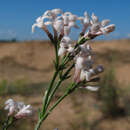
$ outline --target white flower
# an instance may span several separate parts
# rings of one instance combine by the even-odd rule
[[[67,50],[69,52],[73,52],[74,50],[74,48],[70,43]]]
[[[90,21],[89,16],[87,12],[84,12],[84,17],[80,17],[78,18],[83,26],[82,31],[84,34],[90,24]]]
[[[53,26],[57,32],[61,32],[61,31],[63,27],[63,20],[60,20],[56,19],[53,24]]]
[[[76,20],[79,18],[75,15],[74,15],[70,12],[65,12],[62,16],[62,17],[64,24],[64,35],[67,36],[68,36],[70,32],[72,27],[79,29],[77,28],[79,28],[77,24],[76,25]]]
[[[5,108],[3,109],[8,110],[9,110],[8,116],[10,116],[14,114],[18,109],[19,106],[20,108],[21,104],[22,103],[18,104],[17,102],[13,101],[13,99],[8,99],[5,103]]]
[[[96,17],[94,13],[93,12],[92,17],[91,24],[89,32],[85,35],[85,36],[89,34],[90,33],[93,35],[98,35],[96,36],[100,35],[107,34],[114,31],[115,27],[115,25],[114,24],[108,25],[110,22],[110,20],[106,19],[107,20],[102,20],[100,23],[97,16]]]
[[[91,91],[98,91],[100,87],[96,86],[86,86],[85,88]]]
[[[58,14],[62,14],[62,10],[60,9],[51,9],[53,10],[48,10],[42,15],[45,16],[50,16],[50,18],[55,19]]]
[[[56,15],[61,14],[63,13],[61,9],[52,9],[52,13]]]
[[[75,21],[79,18],[77,16],[72,14],[71,12],[69,16],[69,21]]]
[[[64,35],[67,36],[70,34],[70,28],[71,30],[70,26],[64,26]]]
[[[81,70],[80,79],[82,81],[86,79],[86,81],[89,81],[91,77],[94,73],[93,69],[89,69],[88,71],[86,70]]]
[[[110,22],[110,20],[108,19],[104,19],[106,20],[102,20],[101,23],[101,24],[103,27],[108,25]]]
[[[18,112],[15,116],[16,119],[24,118],[27,117],[32,116],[33,112],[31,105],[24,105]]]
[[[60,43],[60,47],[58,51],[58,55],[61,56],[65,54],[67,52],[72,52],[74,49],[72,45],[72,41],[68,36],[64,36],[61,41]]]
[[[32,32],[34,32],[35,27],[42,28],[44,27],[42,26],[46,26],[51,25],[57,30],[55,31],[59,31],[58,32],[62,29],[60,29],[61,27],[59,26],[63,26],[63,22],[60,20],[56,19],[56,17],[57,15],[62,13],[62,10],[60,9],[55,9],[51,10],[48,10],[41,16],[36,19],[36,23],[32,25]],[[44,18],[45,20],[47,17],[48,21],[44,22]]]
[[[36,24],[35,22],[32,26],[32,32],[36,31],[35,30],[35,27],[42,28],[44,27],[42,26],[46,26],[52,24],[49,22],[44,22],[44,19],[48,18],[47,19],[50,17],[46,16],[41,16],[36,19]]]
[[[109,25],[103,28],[101,28],[101,30],[103,34],[107,34],[114,31],[115,30],[115,26],[116,25],[112,24],[110,25]]]
[[[64,47],[60,47],[58,51],[58,56],[60,56],[64,55],[67,51]]]
[[[8,116],[10,116],[15,115],[15,116],[17,119],[30,116],[31,114],[32,116],[32,107],[29,105],[25,106],[23,102],[17,102],[12,99],[8,99],[5,103],[5,110],[9,110]]]
[[[79,56],[79,57],[76,58],[76,64],[75,65],[76,69],[82,69],[83,67],[84,58]]]
[[[94,24],[98,23],[98,17],[96,16],[95,15],[93,12],[91,17],[92,19],[91,23]]]

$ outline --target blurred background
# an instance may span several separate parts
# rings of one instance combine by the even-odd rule
[[[69,11],[80,16],[87,10],[90,15],[93,11],[98,16],[100,20],[105,19],[110,19],[112,23],[116,25],[116,30],[109,35],[99,37],[92,41],[91,44],[94,52],[96,53],[95,58],[97,64],[103,64],[105,68],[105,72],[101,76],[101,80],[99,84],[101,88],[98,92],[94,93],[83,89],[79,89],[65,99],[52,113],[44,123],[41,128],[41,130],[52,130],[55,128],[59,128],[59,130],[130,130],[130,58],[130,19],[129,15],[130,11],[130,0],[82,0],[78,1],[70,0],[63,1],[59,0],[52,1],[38,0],[24,0],[20,1],[16,0],[11,1],[9,0],[1,0],[0,3],[0,121],[2,121],[7,113],[3,109],[5,100],[12,97],[14,100],[23,101],[27,104],[32,104],[36,111],[41,107],[42,99],[44,92],[47,87],[53,73],[53,66],[54,52],[53,47],[49,42],[47,37],[43,31],[37,28],[34,34],[31,33],[31,27],[37,17],[43,14],[47,10],[55,8],[60,8],[64,11]],[[9,130],[30,130],[34,128],[37,120],[37,115],[29,120],[20,120]],[[61,96],[67,85],[70,81],[70,80],[63,84],[53,100],[53,102]],[[71,35],[72,40],[77,40],[79,32],[81,31],[73,29]]]

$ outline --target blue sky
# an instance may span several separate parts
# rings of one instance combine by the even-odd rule
[[[126,38],[130,37],[130,0],[0,0],[0,39],[10,39],[14,37],[15,37],[20,40],[24,40],[41,39],[47,38],[45,34],[39,29],[36,29],[35,35],[31,33],[31,27],[37,17],[43,14],[45,10],[56,8],[60,8],[64,10],[62,11],[70,11],[75,14],[82,16],[85,10],[86,11],[90,14],[93,12],[98,16],[100,20],[105,19],[110,19],[112,23],[116,24],[116,31],[114,32],[110,35],[105,38],[107,39],[111,39],[111,38],[115,39],[120,38]],[[72,33],[72,37],[75,38],[75,36],[80,32],[73,29]]]

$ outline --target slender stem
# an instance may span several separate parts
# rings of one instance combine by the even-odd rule
[[[55,67],[56,70],[53,76],[53,79],[52,79],[47,91],[47,95],[46,93],[43,105],[42,113],[44,114],[46,110],[46,106],[48,101],[48,98],[54,83],[59,72],[59,68],[58,70],[59,66],[59,62],[58,49],[58,41],[55,41],[54,46],[55,46],[55,50],[56,62],[56,69]]]
[[[64,79],[61,78],[57,83],[55,87],[49,97],[48,102],[46,106],[46,110],[47,109],[54,95],[61,84],[64,80],[65,77],[66,79],[66,75],[67,77],[70,71],[71,71],[74,66],[74,63],[73,63],[68,70],[64,73],[63,78]]]
[[[17,120],[15,118],[9,117],[8,117],[3,126],[2,130],[7,130],[11,125],[12,127],[12,124]]]
[[[45,96],[45,98],[42,111],[41,114],[41,116],[36,126],[35,130],[38,130],[40,128],[41,124],[48,116],[55,107],[68,95],[73,91],[75,90],[75,87],[72,86],[76,84],[73,84],[72,82],[71,89],[69,89],[65,92],[63,96],[59,98],[55,104],[48,110],[48,112],[45,111],[47,110],[50,103],[53,97],[56,92],[56,91],[59,87],[63,80],[64,82],[65,78],[66,80],[69,73],[74,66],[74,62],[72,65],[64,74],[62,77],[57,83],[55,87],[51,93],[52,88],[57,76],[60,72],[61,72],[63,71],[59,69],[60,65],[59,67],[59,58],[58,54],[59,42],[57,41],[56,40],[54,44],[55,46],[55,50],[56,60],[56,64],[55,68],[56,70],[54,74],[53,78],[48,88],[47,93]],[[63,67],[70,61],[69,57],[69,53],[63,60],[61,64],[62,68]],[[88,40],[84,38],[82,38],[78,41],[77,46],[74,47],[76,48],[81,44],[82,44],[86,41]]]
[[[44,113],[46,114],[42,117],[41,118],[38,122],[36,126],[35,130],[38,130],[40,127],[42,123],[48,116],[57,105],[67,96],[73,91],[74,91],[74,87],[75,89],[77,86],[77,84],[73,83],[69,86],[71,87],[68,87],[68,88],[64,94],[64,95],[59,98],[53,106],[49,109],[47,113]],[[72,88],[73,88],[73,89],[72,89]]]
[[[47,109],[50,103],[52,98],[54,95],[56,91],[59,87],[62,82],[61,78],[57,83],[55,87],[49,97],[48,102],[46,106],[46,110]]]
[[[53,79],[52,79],[47,91],[47,94],[46,94],[43,106],[42,112],[43,114],[46,110],[45,107],[46,109],[46,104],[48,100],[49,94],[51,90],[53,85],[58,73],[58,71],[56,71],[53,76]]]

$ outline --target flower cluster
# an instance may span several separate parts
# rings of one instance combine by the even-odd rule
[[[43,29],[54,46],[55,52],[55,59],[54,63],[55,67],[55,71],[53,77],[49,86],[46,92],[45,93],[42,110],[39,115],[39,120],[37,124],[36,129],[37,130],[40,128],[41,124],[47,117],[51,112],[66,96],[70,94],[77,88],[85,88],[92,91],[96,91],[101,87],[99,87],[94,83],[100,80],[99,76],[98,75],[104,71],[104,66],[100,65],[95,66],[93,58],[93,52],[91,47],[89,43],[90,40],[95,38],[95,37],[113,32],[115,28],[115,24],[109,24],[110,20],[106,19],[101,21],[100,22],[98,18],[93,12],[90,18],[89,14],[86,12],[84,12],[84,16],[80,17],[70,12],[64,12],[60,9],[51,9],[53,10],[48,10],[41,16],[36,19],[36,24],[35,22],[32,26],[32,32],[34,32],[35,27],[37,27]],[[63,81],[68,79],[72,76],[70,74],[73,68],[75,68],[74,77],[72,82],[67,88],[65,92],[56,102],[51,108],[50,104],[57,90],[60,86]],[[79,37],[77,42],[73,42],[69,35],[71,31],[72,27],[78,29],[82,28],[80,32]],[[53,33],[49,30],[48,26],[51,26]],[[58,81],[57,79],[58,76]]]
[[[115,27],[115,25],[114,24],[110,24],[109,26],[110,20],[107,19],[103,20],[100,22],[97,16],[93,13],[92,12],[91,18],[87,12],[84,12],[84,16],[80,17],[71,13],[72,12],[64,12],[60,9],[52,9],[54,10],[49,10],[45,12],[42,16],[38,17],[35,24],[33,24],[32,28],[32,32],[36,26],[43,29],[48,35],[49,36],[50,36],[50,32],[47,30],[47,26],[50,25],[52,26],[54,33],[55,37],[56,35],[58,40],[57,44],[59,44],[58,47],[58,56],[66,56],[67,53],[73,55],[73,57],[75,64],[75,68],[74,81],[78,83],[83,81],[90,82],[92,81],[93,77],[94,77],[105,70],[104,69],[102,65],[99,65],[94,68],[94,62],[92,59],[93,54],[92,49],[88,42],[88,40],[90,40],[98,36],[102,35],[107,34],[114,31]],[[82,28],[80,35],[79,40],[84,39],[86,40],[81,44],[75,43],[74,44],[69,36],[72,27],[79,29],[81,26]],[[94,91],[98,90],[99,87],[95,87],[95,88],[88,85],[88,86],[84,88]],[[58,39],[58,33],[61,37],[62,34],[62,38],[60,39]],[[77,21],[79,20],[81,25],[77,25]],[[75,51],[80,50],[78,53]],[[44,20],[47,19],[46,21]],[[78,46],[78,50],[77,48]]]
[[[97,65],[96,68],[93,68],[94,62],[92,59],[92,53],[93,55],[92,49],[88,43],[87,41],[86,43],[85,43],[82,45],[80,45],[80,51],[75,57],[75,71],[74,80],[77,82],[83,81],[90,82],[93,76],[95,76],[104,71],[104,69],[102,65]],[[96,88],[92,87],[91,89],[91,86],[87,86],[87,88],[85,85],[85,89],[86,88],[90,90],[95,91],[100,87],[94,87]]]
[[[106,19],[106,20],[99,21],[97,15],[96,17],[94,13],[92,13],[91,20],[87,12],[84,13],[84,17],[78,17],[78,16],[73,14],[70,12],[64,12],[60,9],[51,9],[53,10],[48,10],[41,16],[36,19],[36,23],[32,25],[32,32],[34,32],[35,27],[42,28],[46,33],[50,34],[47,28],[47,26],[51,25],[55,33],[59,33],[63,35],[63,37],[60,44],[59,55],[60,56],[64,55],[67,52],[72,52],[73,50],[73,46],[71,38],[69,36],[72,27],[79,29],[79,25],[78,27],[77,22],[79,20],[81,24],[82,28],[81,35],[85,37],[86,38],[90,38],[90,39],[100,35],[107,34],[115,30],[115,26],[114,24],[108,25],[110,21],[111,20]]]
[[[8,116],[13,116],[17,119],[24,118],[31,116],[32,116],[33,112],[33,110],[31,106],[32,105],[26,105],[22,102],[17,102],[12,99],[8,99],[5,103],[6,107],[5,105],[5,110],[9,110]]]

